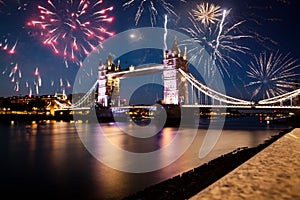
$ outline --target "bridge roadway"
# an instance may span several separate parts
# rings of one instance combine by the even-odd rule
[[[300,110],[300,106],[278,106],[258,105],[204,105],[197,104],[193,105],[181,105],[181,107],[186,108],[222,108],[241,109],[258,109],[256,110],[263,109],[279,109],[296,110]],[[125,109],[135,109],[133,108],[140,109],[146,109],[153,110],[155,111],[157,107],[154,105],[129,105],[127,106],[112,107],[110,108],[114,111]],[[90,107],[78,107],[74,108],[72,107],[68,107],[70,108],[65,108],[55,109],[55,111],[59,111],[72,110],[76,111],[79,110],[89,110],[92,108]]]

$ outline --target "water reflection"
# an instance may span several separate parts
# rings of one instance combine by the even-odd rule
[[[247,121],[232,120],[224,129],[221,136],[213,150],[204,159],[199,159],[198,154],[206,132],[205,127],[199,129],[192,144],[179,159],[170,165],[153,172],[139,174],[122,172],[108,167],[93,157],[84,146],[78,135],[74,124],[68,123],[24,124],[18,124],[10,125],[0,124],[1,131],[0,138],[0,153],[1,159],[0,182],[2,190],[12,195],[17,192],[22,192],[26,195],[59,198],[94,199],[117,199],[144,188],[189,170],[237,148],[246,146],[251,147],[256,146],[278,132],[282,127],[263,126]],[[175,148],[168,151],[162,151],[157,160],[162,162],[183,146],[193,137],[189,128],[185,128],[178,133],[177,128],[166,127],[154,136],[147,138],[136,138],[126,134],[113,124],[103,124],[99,126],[88,126],[84,124],[76,124],[89,134],[96,136],[102,133],[113,144],[124,150],[143,153],[154,151],[167,146],[177,135],[180,139]],[[113,152],[103,144],[102,137],[94,137],[90,141],[98,151],[107,156],[117,165],[130,165],[129,161],[120,155]]]
[[[111,128],[104,124],[77,124],[78,135],[87,149],[95,158],[113,168],[119,170],[126,172],[141,173],[158,170],[165,167],[179,158],[191,144],[197,134],[197,129],[189,128],[181,128],[177,130],[173,129],[171,134],[175,136],[171,140],[168,145],[161,146],[161,139],[165,137],[164,131],[165,132],[169,131],[167,129],[159,132],[151,137],[143,138],[134,137],[123,132],[124,128],[118,124],[119,129],[117,133],[115,128]],[[156,128],[148,127],[152,130]]]

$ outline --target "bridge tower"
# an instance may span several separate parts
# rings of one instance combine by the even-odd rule
[[[111,55],[109,54],[105,64],[100,63],[98,67],[98,103],[103,106],[105,107],[114,106],[120,106],[120,79],[117,77],[113,77],[109,76],[109,73],[114,72],[118,72],[120,69],[120,60],[116,66],[113,60]]]
[[[188,67],[187,52],[186,47],[184,53],[182,56],[181,52],[180,48],[179,48],[177,39],[175,37],[174,42],[172,48],[169,50],[165,50],[164,53],[164,58],[163,62],[164,68],[163,74],[164,90],[164,103],[167,104],[172,104],[176,105],[181,104],[188,104],[188,83],[186,79],[179,73],[177,69],[181,68],[184,72],[188,72]]]

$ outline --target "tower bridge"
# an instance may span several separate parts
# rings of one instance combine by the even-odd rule
[[[300,93],[300,89],[295,89],[295,90],[272,98],[261,100],[256,103],[249,101],[229,96],[221,93],[209,87],[200,81],[191,74],[188,69],[188,63],[187,50],[185,47],[183,54],[178,45],[177,41],[175,38],[172,48],[163,52],[163,59],[162,64],[151,64],[138,67],[137,68],[131,65],[128,70],[120,70],[120,61],[116,64],[115,64],[111,55],[109,55],[105,63],[100,63],[98,67],[98,79],[88,92],[80,99],[68,108],[70,109],[79,108],[81,107],[82,109],[90,107],[95,103],[92,96],[97,88],[97,92],[96,103],[104,107],[112,107],[112,109],[117,110],[122,108],[127,109],[135,106],[123,105],[121,107],[120,92],[120,88],[121,80],[132,77],[156,74],[162,74],[162,80],[164,88],[163,98],[162,103],[169,105],[179,105],[183,107],[216,108],[256,109],[300,109],[299,99]],[[155,109],[154,105],[149,109]]]
[[[136,70],[134,66],[130,66],[128,70],[120,71],[120,62],[116,65],[113,61],[111,54],[108,57],[105,64],[100,64],[98,68],[98,103],[106,107],[109,106],[120,106],[120,79],[139,76],[143,76],[151,74],[163,74],[164,96],[163,100],[165,104],[172,104],[177,105],[182,103],[187,104],[188,102],[188,82],[178,70],[180,69],[184,72],[188,72],[187,50],[185,49],[183,56],[178,46],[177,40],[175,39],[172,49],[164,51],[163,60],[163,64],[154,64],[143,66],[142,68],[138,67]]]

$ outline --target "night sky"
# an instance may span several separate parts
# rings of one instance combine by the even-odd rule
[[[38,5],[44,5],[48,8],[52,8],[46,1],[28,0],[0,0],[0,41],[1,45],[0,54],[0,97],[19,95],[27,95],[31,89],[33,95],[53,94],[65,89],[67,93],[71,93],[74,80],[81,61],[86,57],[83,53],[75,54],[76,58],[72,59],[69,54],[67,59],[62,53],[56,54],[51,46],[43,44],[46,34],[44,30],[30,25],[31,20],[38,20],[40,16]],[[247,54],[234,55],[240,60],[241,68],[231,64],[226,66],[231,77],[224,76],[224,81],[226,85],[227,93],[233,96],[246,99],[253,98],[251,92],[244,86],[251,81],[246,74],[253,55],[258,55],[262,52],[279,52],[296,60],[300,59],[300,51],[299,47],[300,41],[299,15],[300,5],[299,1],[293,0],[245,0],[213,1],[187,0],[187,3],[183,3],[178,0],[170,0],[173,10],[177,15],[168,14],[168,28],[184,33],[183,28],[189,26],[188,14],[196,5],[204,2],[213,3],[225,9],[231,9],[230,16],[226,19],[235,21],[246,20],[237,30],[246,35],[252,35],[252,39],[239,41],[243,46],[247,46],[250,50]],[[109,16],[114,18],[112,22],[102,22],[101,25],[114,34],[131,29],[141,27],[151,27],[150,14],[146,6],[137,24],[134,18],[138,7],[138,3],[128,8],[122,7],[126,0],[103,0],[102,4],[95,7],[105,8],[114,7],[114,9],[105,13]],[[121,62],[126,69],[129,62],[137,65],[146,64],[145,62],[157,62],[158,57],[147,52],[148,59],[135,58],[130,56]],[[159,3],[159,0],[154,0],[158,13],[154,27],[164,27],[164,14],[167,13]],[[56,11],[63,15],[66,10],[62,8],[68,3],[53,0],[52,3],[63,4]],[[77,34],[78,38],[75,42],[82,43],[86,48],[89,40],[83,40],[84,35]],[[299,68],[295,68],[292,73],[299,74]],[[62,42],[57,47],[64,50]],[[108,38],[110,34],[103,34],[103,38]],[[90,0],[90,6],[97,1]],[[96,42],[94,37],[89,43]],[[97,24],[90,24],[91,28]],[[93,13],[95,10],[88,11]],[[13,48],[14,52],[10,52]]]

